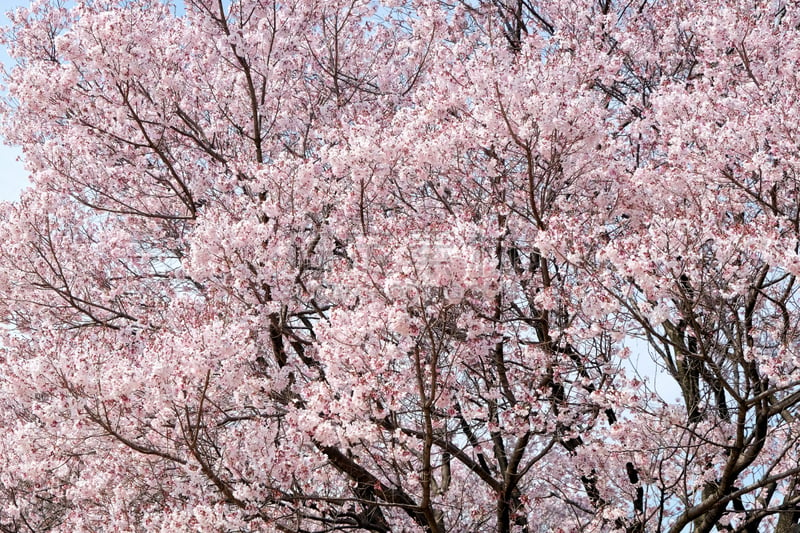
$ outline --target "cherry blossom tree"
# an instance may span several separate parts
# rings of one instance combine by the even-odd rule
[[[5,531],[626,531],[795,531],[800,520],[800,307],[796,278],[800,271],[800,11],[794,3],[774,0],[594,0],[385,0],[189,0],[179,6],[154,0],[37,0],[12,14],[4,39],[18,65],[7,73],[1,133],[23,148],[32,183],[20,200],[0,208],[0,358],[0,530]],[[679,386],[680,398],[670,398],[640,375],[651,357]]]

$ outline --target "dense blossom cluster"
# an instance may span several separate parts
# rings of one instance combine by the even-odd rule
[[[800,272],[800,12],[792,1],[437,0],[188,0],[179,6],[154,0],[37,0],[12,14],[5,40],[18,65],[7,74],[1,133],[23,148],[32,183],[19,201],[0,207],[0,429],[0,529],[7,531],[588,531],[795,531],[800,517],[800,310],[796,278]],[[651,359],[677,382],[680,398],[666,397],[637,374],[637,362]]]

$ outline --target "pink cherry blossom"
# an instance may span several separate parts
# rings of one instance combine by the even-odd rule
[[[17,202],[0,205],[0,428],[0,529],[11,531],[626,531],[794,531],[800,521],[800,310],[796,277],[800,272],[800,84],[800,11],[792,2],[723,0],[712,2],[519,1],[189,0],[179,5],[154,0],[38,0],[12,13],[3,40],[17,65],[6,73],[0,128],[6,140],[21,145],[32,184]]]

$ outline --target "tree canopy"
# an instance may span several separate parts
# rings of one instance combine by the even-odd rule
[[[179,6],[154,0],[38,0],[14,13],[3,38],[17,64],[4,75],[8,93],[0,115],[3,136],[22,147],[32,183],[19,201],[0,206],[0,531],[361,531],[388,532],[684,531],[795,532],[800,518],[800,301],[797,294],[800,269],[800,11],[794,2],[771,0],[452,0],[189,0]],[[681,398],[667,397],[637,373],[639,362],[651,359],[677,382]]]

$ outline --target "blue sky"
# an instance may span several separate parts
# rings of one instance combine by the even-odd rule
[[[27,182],[26,173],[22,163],[19,159],[22,151],[17,147],[10,147],[3,144],[0,147],[0,200],[13,200],[18,198],[20,192]],[[27,1],[17,0],[0,0],[0,25],[5,26],[9,23],[5,13],[19,6],[27,5]],[[0,47],[0,60],[6,68],[10,67],[11,63],[4,47]]]

